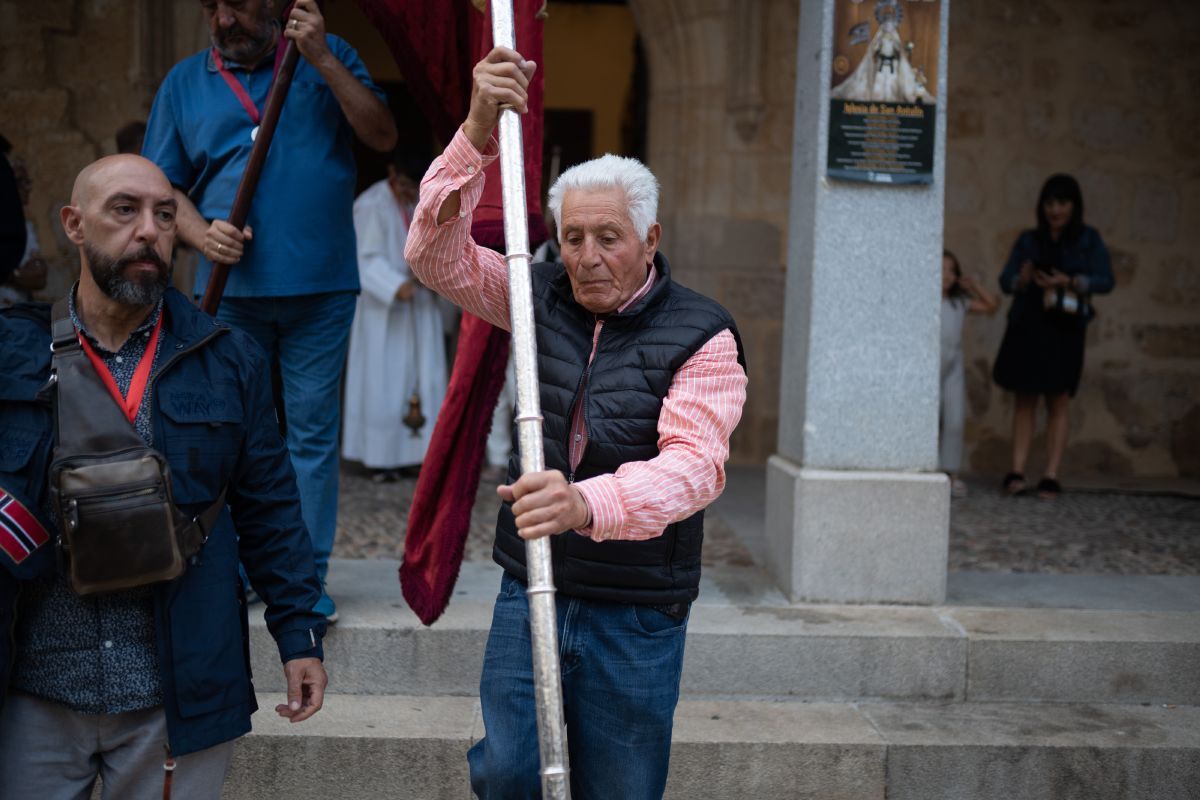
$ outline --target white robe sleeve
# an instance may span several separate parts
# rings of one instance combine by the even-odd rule
[[[402,253],[394,253],[389,245],[388,225],[383,215],[388,211],[375,203],[355,203],[354,218],[357,240],[358,262],[362,291],[380,303],[389,306],[394,303],[397,290],[409,279],[407,266]]]

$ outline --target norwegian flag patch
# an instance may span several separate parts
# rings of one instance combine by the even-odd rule
[[[0,549],[16,564],[20,564],[40,547],[50,541],[50,535],[33,514],[15,498],[0,489]]]

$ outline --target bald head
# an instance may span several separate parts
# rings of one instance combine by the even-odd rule
[[[80,208],[96,198],[97,190],[110,186],[115,183],[134,182],[151,191],[157,191],[164,196],[174,196],[171,187],[164,173],[151,161],[139,155],[129,154],[119,154],[101,158],[84,167],[76,177],[71,196],[71,204]]]

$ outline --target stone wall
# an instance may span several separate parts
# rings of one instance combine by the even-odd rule
[[[59,209],[67,200],[75,173],[99,154],[101,140],[131,117],[144,112],[129,94],[130,47],[82,47],[82,40],[130,42],[128,16],[111,7],[102,13],[89,13],[91,4],[67,0],[50,0],[40,3],[0,2],[0,131],[14,144],[14,154],[25,161],[34,186],[26,214],[35,224],[42,251],[51,267],[48,292],[58,293],[78,274],[72,253],[57,223]],[[79,86],[85,75],[91,85]]]
[[[798,4],[794,0],[635,0],[630,4],[646,47],[651,87],[647,161],[663,183],[663,247],[681,281],[723,302],[737,318],[748,357],[750,384],[747,410],[731,444],[733,460],[745,463],[762,460],[775,450],[779,416],[779,372],[790,177],[790,162]]]
[[[1034,208],[1041,183],[1051,172],[1072,172],[1082,184],[1087,222],[1101,231],[1113,257],[1118,287],[1095,302],[1100,317],[1091,326],[1083,382],[1072,408],[1071,435],[1063,474],[1132,474],[1200,477],[1200,257],[1200,136],[1200,111],[1195,88],[1200,77],[1200,7],[1186,0],[1147,3],[1134,0],[1008,0],[1004,2],[954,2],[951,8],[948,144],[945,241],[967,268],[992,288],[1018,231],[1035,224]],[[994,473],[1007,471],[1011,398],[990,383],[990,370],[1005,325],[1003,312],[992,319],[968,319],[964,336],[968,370],[967,462],[972,470]]]
[[[1200,76],[1200,8],[1186,0],[1146,3],[1135,0],[954,0],[951,5],[945,241],[973,275],[992,288],[1018,230],[1034,224],[1033,209],[1041,182],[1054,171],[1074,172],[1083,186],[1088,221],[1100,229],[1113,254],[1119,287],[1097,303],[1101,315],[1092,328],[1083,385],[1073,406],[1072,435],[1063,474],[1200,475],[1200,229],[1185,222],[1200,219],[1200,112],[1193,95]],[[739,318],[750,358],[751,389],[746,415],[733,443],[734,459],[753,462],[774,451],[779,412],[778,373],[798,0],[632,0],[631,5],[647,47],[651,78],[649,161],[664,182],[665,246],[683,279],[723,301]],[[990,369],[1005,325],[1003,314],[968,321],[964,337],[968,368],[967,464],[979,473],[1007,471],[1011,398],[991,384]]]
[[[175,60],[202,47],[207,38],[200,26],[199,3],[189,0],[0,0],[0,131],[14,144],[14,154],[26,162],[34,187],[26,215],[34,222],[41,250],[51,268],[44,297],[60,296],[78,275],[78,260],[59,223],[59,210],[69,200],[72,183],[79,170],[99,156],[115,152],[114,133],[129,121],[146,119],[157,83]]]
[[[1073,171],[1083,184],[1089,222],[1099,228],[1113,252],[1119,288],[1097,303],[1101,315],[1092,328],[1083,385],[1076,401],[1065,474],[1095,473],[1200,476],[1200,229],[1200,107],[1193,98],[1200,79],[1200,7],[1188,0],[951,0],[945,242],[971,271],[992,286],[1016,232],[1033,223],[1033,207],[1040,182],[1052,171]],[[630,0],[651,73],[648,160],[663,182],[664,249],[682,280],[726,303],[739,320],[749,358],[751,385],[746,414],[732,444],[734,461],[760,462],[775,449],[780,410],[778,380],[799,0]],[[74,256],[62,238],[56,217],[80,166],[114,149],[113,132],[130,119],[145,118],[155,86],[171,63],[205,43],[195,0],[0,0],[0,127],[29,165],[36,186],[29,212],[54,270],[48,294],[59,293],[75,276]],[[1000,316],[969,320],[964,338],[968,365],[968,466],[977,472],[1003,472],[1006,468],[1010,400],[990,383],[990,367],[1005,325]]]

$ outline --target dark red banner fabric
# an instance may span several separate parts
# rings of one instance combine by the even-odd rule
[[[358,4],[373,26],[381,33],[416,102],[428,119],[436,136],[444,143],[449,141],[465,117],[469,106],[472,70],[479,40],[471,41],[471,17],[482,17],[467,0],[358,0]]]
[[[404,598],[424,624],[431,624],[442,614],[451,596],[462,561],[493,408],[502,387],[510,335],[469,314],[463,314],[453,375],[421,470],[410,511],[400,578]],[[358,0],[361,9],[384,37],[413,96],[443,143],[452,138],[469,109],[472,68],[491,48],[491,20],[468,0]],[[529,113],[522,115],[526,202],[531,248],[540,244],[548,236],[540,207],[544,97],[542,0],[513,0],[517,51],[539,65],[529,90]],[[473,217],[472,235],[478,243],[504,252],[503,214],[498,160],[485,171],[486,189]]]
[[[529,112],[521,116],[527,213],[531,248],[537,248],[548,236],[541,209],[541,187],[544,114],[543,21],[537,18],[545,0],[513,0],[516,48],[525,59],[533,61],[539,66],[529,86]],[[485,190],[473,216],[472,235],[479,244],[504,251],[505,246],[499,159],[486,170]],[[476,62],[492,48],[490,7],[488,16],[480,21],[479,47]]]
[[[444,144],[450,140],[466,115],[470,100],[472,68],[492,47],[490,16],[477,10],[470,0],[357,0],[360,7],[385,40],[417,104],[429,120],[436,135]],[[540,65],[529,88],[529,112],[522,116],[526,194],[531,247],[537,247],[547,236],[541,209],[541,188],[544,98],[542,0],[513,0],[516,46],[524,58]],[[473,235],[480,244],[502,250],[504,243],[498,161],[488,168],[486,190],[473,218]]]
[[[399,572],[403,596],[420,620],[429,626],[443,613],[451,597],[463,558],[493,408],[503,383],[509,344],[509,334],[468,313],[464,313],[460,329],[455,367],[420,474],[409,515],[403,559]]]

